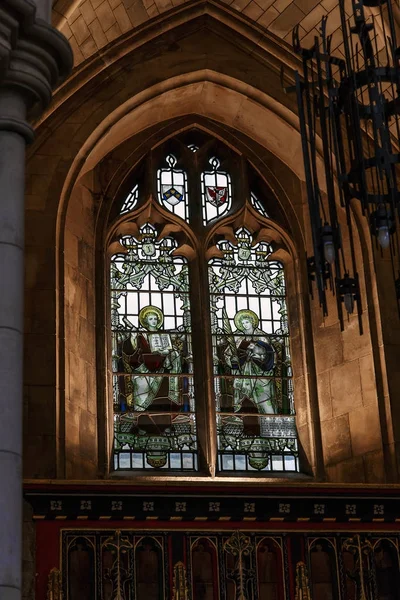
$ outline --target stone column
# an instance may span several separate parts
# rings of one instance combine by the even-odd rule
[[[51,19],[52,1],[50,0],[34,0],[34,1],[36,5],[36,17],[37,19],[41,19],[48,23],[51,23]]]
[[[22,419],[23,349],[24,237],[24,201],[25,149],[26,143],[33,140],[33,131],[27,120],[31,114],[39,115],[51,100],[51,91],[72,69],[72,55],[68,43],[63,36],[42,19],[37,19],[35,5],[28,0],[1,0],[0,5],[0,486],[0,546],[1,550],[0,569],[0,600],[21,600],[22,511]],[[41,0],[43,12],[45,17],[46,0]]]

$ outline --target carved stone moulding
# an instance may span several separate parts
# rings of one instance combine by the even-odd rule
[[[36,15],[36,5],[30,0],[2,0],[0,7],[0,85],[2,89],[11,89],[23,94],[27,107],[28,117],[33,118],[41,114],[50,101],[52,92],[68,75],[72,69],[73,63],[73,56],[69,43],[61,33]],[[23,126],[4,113],[3,105],[0,117],[0,129],[14,130],[29,138],[28,128]]]

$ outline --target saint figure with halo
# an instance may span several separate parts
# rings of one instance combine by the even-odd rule
[[[234,380],[234,412],[238,412],[241,408],[243,402],[246,398],[254,404],[260,414],[276,414],[276,406],[274,398],[274,380],[262,376],[268,375],[272,376],[275,363],[275,352],[267,334],[259,328],[259,318],[255,312],[249,309],[242,309],[237,312],[234,318],[236,329],[228,338],[228,344],[226,352],[226,361],[230,366],[232,375],[237,375]],[[224,318],[225,324],[228,319]]]
[[[177,374],[182,372],[181,358],[179,348],[181,341],[178,336],[172,335],[168,332],[160,331],[164,320],[164,316],[161,310],[155,306],[149,305],[141,309],[139,316],[139,322],[142,329],[132,331],[122,344],[122,359],[124,372],[131,375],[126,398],[128,407],[136,411],[145,411],[157,397],[163,397],[176,404],[180,404],[179,383],[179,377],[170,376],[164,378],[163,373]]]

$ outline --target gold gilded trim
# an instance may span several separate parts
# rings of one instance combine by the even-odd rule
[[[184,563],[180,561],[174,565],[173,588],[173,600],[189,600],[189,593],[187,581],[186,570]]]
[[[61,587],[61,575],[60,570],[56,568],[52,568],[49,574],[48,579],[47,600],[62,600],[63,595]]]
[[[311,594],[310,590],[307,570],[306,566],[304,562],[301,561],[296,564],[296,585],[295,600],[311,600]]]

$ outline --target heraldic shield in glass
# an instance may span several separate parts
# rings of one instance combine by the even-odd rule
[[[177,163],[177,159],[174,155],[170,154],[165,159],[167,166],[158,170],[157,175],[158,199],[161,205],[169,211],[188,222],[188,185],[186,172],[176,167]]]
[[[211,157],[209,161],[211,168],[209,171],[204,171],[201,175],[202,203],[203,219],[203,224],[206,225],[215,218],[220,217],[230,210],[232,199],[232,191],[231,180],[229,174],[220,170],[220,160],[216,157]]]
[[[211,259],[209,264],[210,304],[213,346],[213,355],[220,471],[298,471],[298,455],[294,414],[292,380],[283,265],[279,261],[269,260],[272,250],[269,244],[261,242],[254,245],[252,235],[244,227],[236,231],[236,244],[226,240],[218,241],[219,257]]]
[[[115,441],[114,448],[114,469],[124,469],[163,468],[181,470],[193,470],[197,468],[197,456],[194,405],[188,270],[186,258],[172,255],[177,245],[174,239],[167,237],[158,242],[156,230],[149,224],[142,226],[139,236],[125,236],[120,239],[121,252],[113,256],[111,262],[111,304]]]

